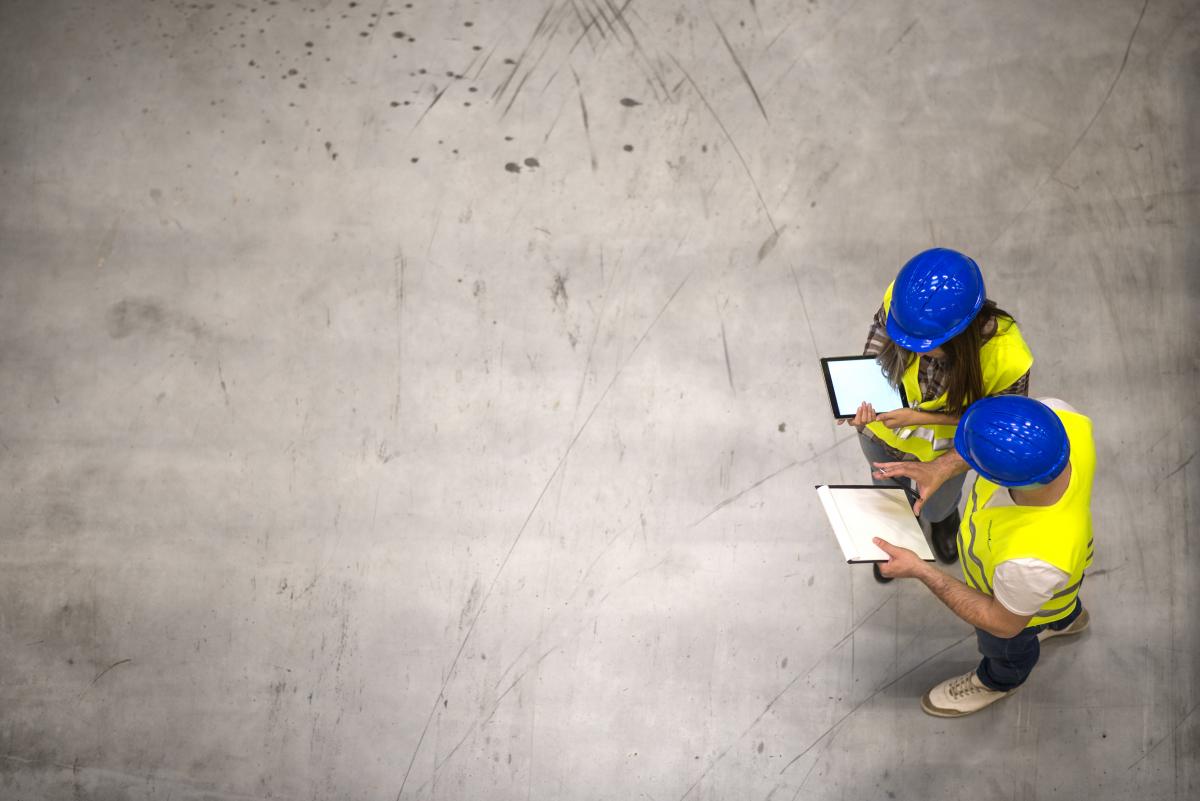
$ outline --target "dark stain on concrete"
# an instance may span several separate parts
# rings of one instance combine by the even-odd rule
[[[561,309],[565,310],[569,304],[569,297],[566,288],[566,277],[560,273],[556,273],[553,279],[551,291],[551,298],[555,305]]]
[[[109,310],[107,316],[107,329],[110,336],[115,339],[123,339],[135,333],[145,333],[154,334],[159,333],[167,326],[167,316],[162,307],[155,300],[134,298],[126,298],[113,305]]]

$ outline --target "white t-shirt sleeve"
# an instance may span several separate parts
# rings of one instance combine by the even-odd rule
[[[1036,399],[1038,400],[1053,410],[1060,411],[1064,411],[1079,414],[1078,410],[1063,400],[1055,398],[1046,397]]]
[[[1057,592],[1065,587],[1070,577],[1068,573],[1044,561],[1033,558],[1017,558],[1002,562],[995,567],[992,581],[994,597],[1007,609],[1017,615],[1034,615]]]

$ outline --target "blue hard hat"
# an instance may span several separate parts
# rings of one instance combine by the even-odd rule
[[[939,346],[965,329],[979,312],[985,300],[985,288],[979,267],[972,259],[954,250],[935,248],[918,253],[902,267],[894,283],[886,324],[887,332],[891,339],[904,349],[915,352],[926,352]]]
[[[955,448],[965,461],[983,477],[997,484],[1008,487],[1047,483],[1059,475],[1066,465],[1070,454],[1070,446],[1064,426],[1058,416],[1045,404],[1026,397],[1009,395],[984,398],[970,405],[958,423],[954,441]]]

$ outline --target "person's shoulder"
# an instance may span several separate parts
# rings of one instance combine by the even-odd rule
[[[1065,412],[1085,416],[1083,413],[1062,399],[1050,397],[1042,397],[1035,399],[1056,412]]]

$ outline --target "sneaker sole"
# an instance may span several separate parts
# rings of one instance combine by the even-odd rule
[[[935,717],[944,718],[956,718],[968,716],[982,711],[992,706],[996,703],[1013,694],[1016,689],[1010,691],[1003,697],[999,698],[985,706],[975,710],[967,711],[951,710],[939,708],[932,704],[928,692],[923,696],[920,702],[922,710],[927,714]]]

